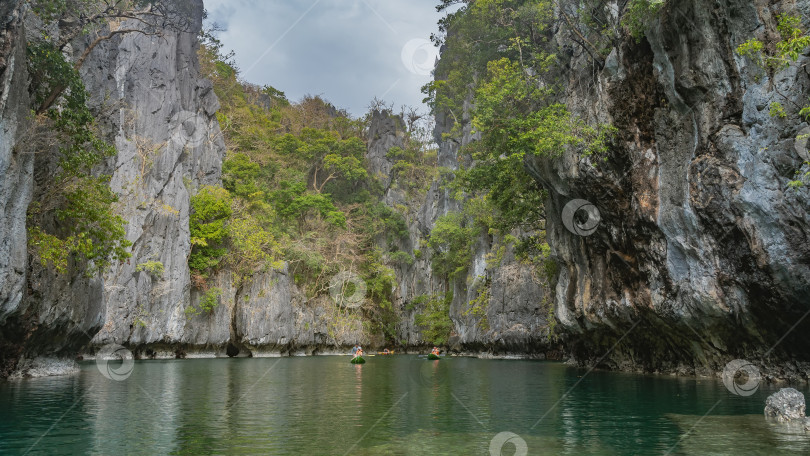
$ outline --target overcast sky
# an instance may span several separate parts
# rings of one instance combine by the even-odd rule
[[[307,94],[320,95],[357,117],[365,113],[370,102],[375,96],[394,103],[397,110],[403,105],[418,106],[424,111],[420,87],[429,81],[437,51],[429,42],[430,34],[437,31],[437,21],[442,15],[434,10],[438,0],[204,0],[209,14],[209,22],[214,21],[228,30],[218,34],[227,51],[232,49],[243,80],[261,85],[268,84],[285,92],[290,100],[297,101]]]

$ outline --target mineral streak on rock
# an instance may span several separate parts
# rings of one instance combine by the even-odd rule
[[[667,3],[640,43],[628,39],[612,52],[594,85],[578,84],[590,66],[587,55],[573,52],[566,105],[591,122],[611,123],[618,128],[618,146],[599,160],[567,154],[558,162],[535,157],[526,160],[527,170],[548,190],[548,239],[560,267],[555,296],[555,311],[569,349],[581,364],[593,364],[605,355],[601,367],[702,374],[717,372],[732,358],[746,358],[759,364],[765,377],[807,379],[810,319],[802,319],[810,309],[810,191],[787,187],[802,162],[793,140],[807,124],[798,116],[785,120],[768,115],[771,101],[806,106],[810,83],[807,52],[791,67],[771,77],[734,51],[744,40],[775,31],[777,5],[766,1],[723,0],[716,4],[691,0]],[[572,199],[587,199],[600,210],[600,227],[590,236],[577,236],[565,228],[561,215],[564,207]],[[807,30],[809,1],[797,1],[790,12],[801,16]]]

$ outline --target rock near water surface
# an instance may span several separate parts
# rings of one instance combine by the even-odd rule
[[[766,401],[766,405],[764,411],[766,417],[773,418],[780,422],[789,422],[799,420],[805,420],[805,413],[806,407],[804,395],[800,392],[793,388],[782,388],[777,392],[769,396]]]

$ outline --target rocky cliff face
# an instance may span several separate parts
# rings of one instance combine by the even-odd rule
[[[192,285],[187,262],[191,247],[188,228],[190,196],[204,185],[219,185],[225,146],[215,115],[219,105],[210,83],[199,76],[196,50],[203,9],[202,1],[189,1],[191,29],[180,32],[169,30],[161,37],[131,34],[97,48],[83,76],[88,89],[116,111],[109,121],[118,153],[110,167],[113,175],[111,186],[121,197],[121,209],[128,223],[128,239],[133,242],[131,260],[115,266],[104,275],[104,325],[92,341],[92,347],[110,343],[126,345],[139,357],[236,356],[306,352],[354,343],[362,332],[361,326],[336,334],[324,303],[306,300],[285,269],[258,274],[237,285],[228,271],[220,271],[209,286],[222,290],[212,313],[194,312],[207,292]],[[162,264],[161,272],[150,271],[146,264]]]
[[[49,173],[52,154],[51,146],[36,140],[39,130],[32,120],[28,90],[27,33],[35,33],[29,30],[24,1],[5,2],[0,9],[2,28],[0,35],[0,126],[3,134],[0,140],[0,166],[2,174],[0,189],[3,210],[0,228],[3,238],[0,248],[0,370],[0,377],[11,373],[56,374],[72,371],[72,363],[60,362],[57,358],[70,357],[98,330],[103,312],[101,299],[102,283],[100,279],[56,274],[40,267],[38,262],[30,262],[27,246],[26,217],[29,204],[52,177]]]
[[[28,113],[28,78],[26,62],[22,1],[0,3],[0,375],[12,366],[4,365],[3,360],[16,359],[19,355],[19,346],[13,342],[23,337],[9,321],[17,318],[25,312],[24,298],[26,287],[25,275],[27,260],[26,214],[33,190],[33,155],[22,154],[15,146],[29,128]]]
[[[418,327],[414,323],[414,315],[420,308],[408,309],[417,297],[452,291],[453,295],[450,311],[453,328],[449,344],[453,350],[464,352],[487,352],[497,354],[529,354],[542,356],[549,347],[549,315],[550,303],[548,287],[532,266],[522,264],[516,260],[510,249],[504,248],[500,261],[492,261],[503,244],[490,235],[481,235],[475,241],[473,259],[466,275],[448,283],[432,273],[430,252],[423,246],[439,217],[462,210],[463,202],[454,197],[441,176],[433,181],[423,200],[410,199],[405,190],[399,187],[390,173],[394,163],[385,156],[391,147],[403,147],[402,120],[386,112],[374,112],[372,117],[368,158],[371,170],[378,170],[386,187],[384,202],[391,207],[407,207],[408,238],[397,242],[399,250],[405,252],[421,251],[413,263],[395,265],[398,284],[395,303],[400,311],[401,319],[399,339],[417,347],[425,343]],[[438,116],[435,131],[435,139],[439,147],[437,159],[439,167],[455,170],[466,164],[460,162],[459,151],[461,147],[478,139],[472,132],[469,116],[464,116],[461,139],[444,139],[444,133],[449,133],[453,126],[453,118]],[[482,303],[484,315],[476,315],[470,311],[472,301],[476,300],[485,288],[488,294]]]
[[[96,345],[110,342],[131,344],[170,343],[189,338],[187,327],[191,326],[184,312],[191,298],[187,259],[190,249],[188,226],[189,194],[202,185],[219,184],[224,145],[215,115],[218,105],[210,83],[199,77],[196,52],[203,11],[202,0],[192,0],[174,5],[183,10],[188,23],[180,27],[168,26],[158,34],[124,33],[99,44],[82,67],[81,74],[92,99],[90,104],[109,140],[115,144],[118,154],[107,163],[102,171],[112,175],[111,186],[120,198],[118,209],[127,221],[127,238],[133,243],[131,260],[108,269],[101,277],[89,278],[81,274],[57,274],[27,259],[25,232],[26,209],[37,189],[46,189],[53,169],[49,153],[18,157],[13,146],[20,143],[29,109],[25,53],[26,39],[23,27],[23,2],[3,3],[2,12],[2,107],[2,197],[4,210],[2,221],[3,240],[0,264],[3,273],[0,319],[0,334],[4,352],[2,358],[10,370],[33,375],[58,373],[71,365],[50,360],[62,357],[72,358],[91,338]],[[69,52],[77,59],[90,43],[81,39],[69,45]],[[137,21],[109,24],[112,30],[142,26]],[[142,266],[149,262],[163,266],[160,273],[149,272]]]
[[[276,356],[280,354],[308,354],[340,351],[357,342],[373,346],[383,344],[364,330],[361,319],[339,313],[327,295],[308,299],[297,287],[286,268],[279,271],[257,274],[237,286],[228,271],[221,271],[210,286],[220,288],[219,304],[211,314],[185,314],[184,309],[190,305],[196,308],[205,293],[191,286],[188,300],[174,310],[179,326],[173,331],[164,330],[166,310],[143,322],[137,331],[153,331],[148,339],[117,336],[104,340],[104,329],[94,341],[124,343],[144,357],[203,356]],[[486,235],[477,241],[473,264],[467,276],[449,284],[433,276],[428,251],[411,265],[401,264],[395,266],[398,284],[394,304],[401,319],[398,338],[411,347],[425,344],[419,329],[414,323],[414,313],[421,310],[410,305],[416,297],[443,292],[448,285],[455,295],[450,309],[455,335],[451,341],[454,350],[465,351],[542,355],[548,346],[549,301],[545,286],[531,267],[519,264],[508,250],[499,266],[487,266],[487,258],[498,245]],[[453,198],[439,180],[433,182],[424,200],[413,201],[399,188],[392,172],[393,163],[387,156],[388,149],[404,146],[403,121],[387,112],[374,112],[369,128],[368,164],[370,171],[386,186],[384,202],[391,207],[409,207],[409,237],[398,241],[400,251],[411,252],[427,237],[440,216],[461,209],[461,203]],[[483,281],[491,290],[487,303],[486,328],[481,325],[481,316],[470,315],[468,302],[477,297]],[[458,143],[446,141],[441,143],[440,162],[446,167],[457,167]],[[146,313],[129,305],[124,307],[130,311],[120,321],[131,323]],[[436,129],[438,137],[452,125],[442,125]],[[475,140],[468,129],[464,141]],[[147,330],[155,320],[157,330]]]
[[[106,313],[103,327],[93,340],[94,345],[111,342],[132,344],[175,343],[188,338],[188,320],[184,311],[190,302],[190,277],[187,260],[191,247],[188,226],[191,193],[201,186],[219,183],[225,147],[215,115],[219,105],[210,83],[199,76],[196,52],[198,46],[197,35],[201,27],[203,6],[201,1],[191,1],[188,8],[190,29],[179,31],[169,28],[160,36],[129,33],[96,49],[85,66],[83,77],[89,91],[115,108],[109,120],[118,153],[109,167],[112,172],[111,186],[120,196],[120,210],[127,221],[127,237],[132,243],[132,257],[127,263],[116,265],[104,274],[104,298]],[[159,274],[144,267],[148,262],[159,262],[163,267]]]
[[[203,9],[201,0],[188,2],[190,29],[179,31],[168,29],[160,37],[132,33],[97,48],[82,75],[90,92],[97,95],[96,102],[114,108],[108,122],[119,154],[109,166],[112,176],[111,187],[121,196],[120,209],[127,221],[127,238],[133,242],[131,260],[114,266],[104,274],[104,324],[92,340],[92,347],[110,343],[123,344],[142,357],[239,356],[314,350],[329,344],[328,316],[317,303],[307,302],[285,270],[259,274],[236,287],[228,270],[217,274],[211,286],[222,290],[212,313],[194,312],[206,293],[192,284],[187,262],[191,247],[189,231],[189,197],[203,185],[219,185],[225,146],[215,115],[219,105],[210,82],[200,78],[196,53]],[[354,334],[345,338],[331,339],[331,344],[348,345],[357,340]],[[151,263],[163,265],[158,272],[145,266]]]
[[[719,370],[732,358],[747,358],[778,378],[808,376],[810,281],[810,191],[786,186],[808,157],[807,144],[795,138],[810,131],[795,107],[806,105],[810,84],[807,54],[788,69],[769,75],[734,53],[736,46],[752,36],[773,37],[777,10],[800,12],[808,29],[809,1],[722,0],[716,7],[697,0],[668,2],[643,41],[625,40],[596,72],[588,57],[561,34],[560,47],[570,56],[567,104],[592,122],[612,123],[619,129],[618,144],[605,157],[583,158],[570,154],[559,160],[527,159],[525,168],[548,189],[548,239],[560,268],[554,292],[532,267],[517,262],[507,248],[498,262],[487,261],[500,251],[499,240],[480,235],[467,275],[448,284],[431,273],[429,252],[395,268],[398,281],[395,305],[402,320],[398,337],[413,347],[423,343],[411,306],[416,297],[452,290],[453,349],[500,353],[541,353],[547,349],[551,303],[568,348],[577,361],[606,367],[692,373]],[[92,337],[92,345],[125,344],[142,356],[263,355],[331,350],[363,339],[361,321],[338,322],[326,298],[306,299],[285,269],[256,275],[236,288],[226,270],[215,278],[219,304],[210,315],[187,312],[203,299],[204,291],[193,287],[186,260],[191,248],[188,229],[189,198],[200,186],[219,183],[224,146],[215,116],[218,104],[209,83],[199,77],[195,51],[203,11],[201,0],[188,0],[191,30],[167,30],[160,36],[124,34],[98,46],[81,73],[118,154],[106,165],[125,217],[133,255],[128,262],[115,265],[100,278],[60,277],[27,262],[25,215],[35,187],[47,184],[48,168],[14,148],[28,128],[24,29],[20,1],[0,4],[0,358],[10,367],[49,373],[42,357],[69,357]],[[419,250],[440,216],[462,209],[440,180],[433,182],[423,199],[415,201],[396,184],[387,150],[402,143],[401,122],[387,113],[374,113],[368,155],[372,172],[381,177],[388,206],[408,206],[409,236],[396,242],[403,252]],[[437,117],[438,165],[457,170],[459,147],[475,140],[465,117],[460,140],[443,140],[453,121]],[[487,285],[486,324],[468,306]],[[787,108],[787,118],[770,117],[769,105],[776,100]],[[87,44],[79,42],[71,50],[77,56]]]
[[[778,377],[808,377],[810,289],[810,191],[787,186],[807,157],[807,144],[796,140],[797,135],[809,132],[808,124],[797,115],[798,107],[807,105],[810,86],[807,52],[788,69],[770,75],[733,52],[738,45],[754,36],[766,41],[775,36],[776,13],[783,11],[801,15],[805,31],[810,25],[810,1],[781,2],[725,0],[715,4],[694,0],[668,2],[640,44],[629,39],[613,51],[594,82],[587,58],[574,46],[561,40],[561,46],[573,54],[567,103],[590,120],[613,123],[619,130],[619,143],[603,161],[583,159],[569,154],[559,161],[528,159],[525,167],[551,192],[548,204],[548,238],[560,267],[555,306],[569,346],[577,361],[615,368],[689,372],[717,371],[733,358],[746,358]],[[594,205],[599,214],[570,211],[569,202],[580,198]],[[782,118],[769,116],[771,102],[784,104],[789,116]],[[589,218],[599,226],[590,234]]]

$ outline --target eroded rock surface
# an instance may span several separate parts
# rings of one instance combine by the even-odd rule
[[[10,374],[24,350],[22,342],[27,335],[27,325],[22,324],[27,308],[26,296],[27,248],[26,213],[33,194],[33,179],[34,155],[23,153],[17,146],[31,125],[29,114],[28,75],[26,61],[26,46],[23,1],[17,0],[0,2],[0,377]]]
[[[570,153],[557,162],[533,157],[525,162],[528,170],[548,191],[548,240],[561,267],[556,289],[555,313],[565,332],[568,347],[579,362],[590,364],[604,356],[603,367],[698,373],[718,372],[733,358],[745,358],[761,366],[765,376],[807,378],[807,357],[810,333],[805,315],[810,309],[810,190],[787,187],[807,156],[806,144],[800,148],[794,138],[809,127],[797,114],[797,107],[806,105],[810,84],[807,52],[786,70],[770,75],[733,51],[751,37],[773,36],[778,9],[800,15],[807,30],[809,1],[781,2],[726,0],[717,3],[690,0],[668,3],[640,44],[628,39],[610,55],[595,84],[582,86],[579,71],[592,75],[585,53],[573,45],[567,104],[592,122],[613,123],[618,129],[619,146],[604,158],[581,158]],[[598,208],[602,221],[594,233],[583,237],[568,230],[562,217],[565,205],[573,199],[586,199]],[[787,118],[771,117],[768,108],[773,101],[789,106]]]
[[[452,212],[462,212],[464,203],[454,197],[443,176],[439,176],[420,199],[415,198],[388,177],[384,202],[392,208],[406,208],[406,220],[408,224],[408,238],[396,240],[398,250],[407,253],[419,251],[412,264],[394,264],[398,282],[395,303],[400,313],[399,339],[417,347],[425,344],[419,327],[414,323],[414,315],[423,309],[410,305],[422,296],[442,296],[447,290],[453,293],[450,315],[453,327],[449,344],[453,350],[461,352],[542,356],[549,347],[549,320],[551,299],[547,282],[533,266],[520,263],[503,240],[483,233],[475,239],[471,263],[464,274],[450,281],[434,275],[431,264],[432,254],[425,244],[438,219]],[[438,166],[454,170],[469,165],[469,157],[458,156],[462,147],[480,138],[472,132],[469,104],[462,117],[459,139],[448,139],[447,134],[452,130],[455,120],[447,116],[437,115],[434,136],[439,148],[437,158]],[[372,117],[369,160],[372,169],[391,170],[392,164],[383,153],[393,147],[404,147],[401,130],[403,122],[389,112],[375,112]]]
[[[810,86],[806,53],[790,68],[770,75],[733,51],[749,37],[773,36],[778,10],[797,12],[809,29],[810,1],[722,0],[717,4],[689,0],[668,3],[642,41],[625,40],[596,71],[584,50],[558,35],[569,65],[567,103],[590,122],[611,123],[618,128],[618,145],[607,156],[584,158],[569,153],[560,160],[527,159],[525,168],[549,191],[547,235],[560,271],[551,281],[519,261],[488,234],[478,237],[468,274],[449,283],[432,275],[429,251],[416,255],[412,264],[398,264],[395,306],[400,316],[399,339],[414,347],[424,343],[410,304],[418,297],[452,290],[453,347],[457,350],[502,353],[542,353],[547,347],[552,309],[567,346],[578,362],[618,368],[697,373],[719,372],[730,359],[745,358],[758,365],[766,378],[807,378],[810,341],[810,208],[810,190],[786,185],[810,155],[797,136],[810,130],[795,108],[806,105]],[[259,274],[237,287],[226,270],[213,280],[222,291],[218,306],[209,314],[192,313],[205,291],[192,287],[187,261],[191,246],[188,232],[189,198],[200,186],[219,183],[224,146],[215,116],[218,104],[210,83],[200,78],[195,57],[203,7],[201,0],[188,0],[191,31],[166,31],[162,37],[126,34],[99,45],[81,70],[96,110],[114,113],[99,119],[120,153],[104,165],[120,198],[134,257],[107,270],[102,278],[58,277],[27,263],[25,217],[36,179],[45,183],[49,171],[14,150],[26,128],[28,105],[24,26],[18,1],[0,3],[0,352],[4,361],[24,358],[24,366],[46,366],[49,359],[67,358],[92,337],[92,344],[122,343],[142,356],[237,356],[326,351],[362,342],[363,328],[353,321],[336,325],[327,296],[308,301],[285,269]],[[374,114],[368,156],[373,174],[380,176],[389,207],[406,206],[409,235],[396,241],[399,250],[414,254],[440,217],[462,207],[439,179],[416,201],[396,185],[387,151],[402,146],[401,121],[382,111]],[[459,148],[475,139],[467,110],[463,113],[460,139],[445,139],[455,120],[437,115],[438,166],[453,169],[469,165]],[[563,219],[564,208],[573,199],[589,200],[599,212],[599,227],[590,235],[571,233]],[[490,288],[484,315],[472,313],[468,303],[478,298],[482,285]],[[769,105],[777,101],[786,106],[787,118],[769,116]],[[140,268],[146,262],[159,262],[164,268],[159,274]],[[79,42],[71,48],[75,57],[87,43]]]
[[[766,417],[773,418],[780,422],[801,421],[805,420],[805,398],[802,393],[793,388],[782,388],[777,392],[769,396],[766,401],[764,412]]]

